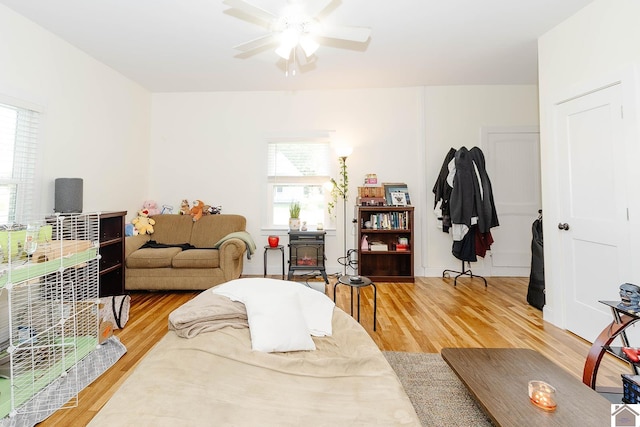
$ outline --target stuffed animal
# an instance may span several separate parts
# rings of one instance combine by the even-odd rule
[[[139,234],[138,230],[137,230],[133,224],[129,223],[127,224],[125,224],[125,236],[134,236]]]
[[[212,206],[206,205],[204,211],[205,214],[208,215],[221,214],[222,207],[220,206]]]
[[[189,203],[187,199],[183,199],[181,203],[180,214],[183,215],[189,215],[190,213],[190,207]]]
[[[153,224],[154,226],[156,221],[148,217],[148,211],[145,209],[138,211],[138,216],[131,221],[135,228],[139,234],[154,234]]]
[[[204,203],[200,200],[195,200],[193,203],[192,207],[190,210],[190,214],[194,222],[198,220],[203,216],[204,212]]]
[[[148,215],[151,216],[157,215],[161,213],[155,200],[147,200],[145,201],[144,201],[142,209],[146,209],[148,211]]]

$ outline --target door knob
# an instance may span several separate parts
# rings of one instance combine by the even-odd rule
[[[559,223],[558,226],[559,229],[562,230],[569,230],[569,228],[570,228],[568,223]]]

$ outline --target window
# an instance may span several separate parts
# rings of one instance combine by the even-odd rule
[[[324,139],[273,141],[268,141],[268,200],[270,204],[269,215],[269,222],[271,226],[276,228],[288,226],[289,212],[289,206],[292,201],[300,201],[301,208],[300,219],[307,222],[310,227],[314,227],[319,223],[327,224],[328,218],[325,191],[323,185],[329,180],[330,172],[330,140]]]
[[[35,173],[37,157],[37,134],[39,126],[39,112],[31,110],[0,103],[0,224],[13,222],[25,215],[32,213],[35,191]]]

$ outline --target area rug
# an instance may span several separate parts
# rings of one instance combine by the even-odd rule
[[[478,406],[463,384],[438,353],[383,352],[386,358],[398,376],[410,399],[423,426],[471,427],[480,426],[492,426],[491,421]]]
[[[18,414],[0,419],[0,427],[20,427],[33,426],[47,418],[57,410],[56,408],[61,408],[74,396],[66,396],[60,393],[60,390],[72,390],[74,386],[70,385],[65,381],[77,381],[77,388],[78,392],[90,384],[118,361],[126,352],[126,348],[115,335],[108,339],[95,350],[90,353],[69,370],[67,375],[58,379],[50,384],[34,397],[19,408]]]

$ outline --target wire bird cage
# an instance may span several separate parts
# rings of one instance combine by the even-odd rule
[[[0,226],[0,418],[31,412],[49,411],[77,406],[78,380],[68,374],[73,366],[97,347],[98,342],[99,214],[59,214],[37,218],[25,218],[16,223]],[[52,393],[53,386],[55,398],[39,399],[37,404],[32,404],[39,393]]]

